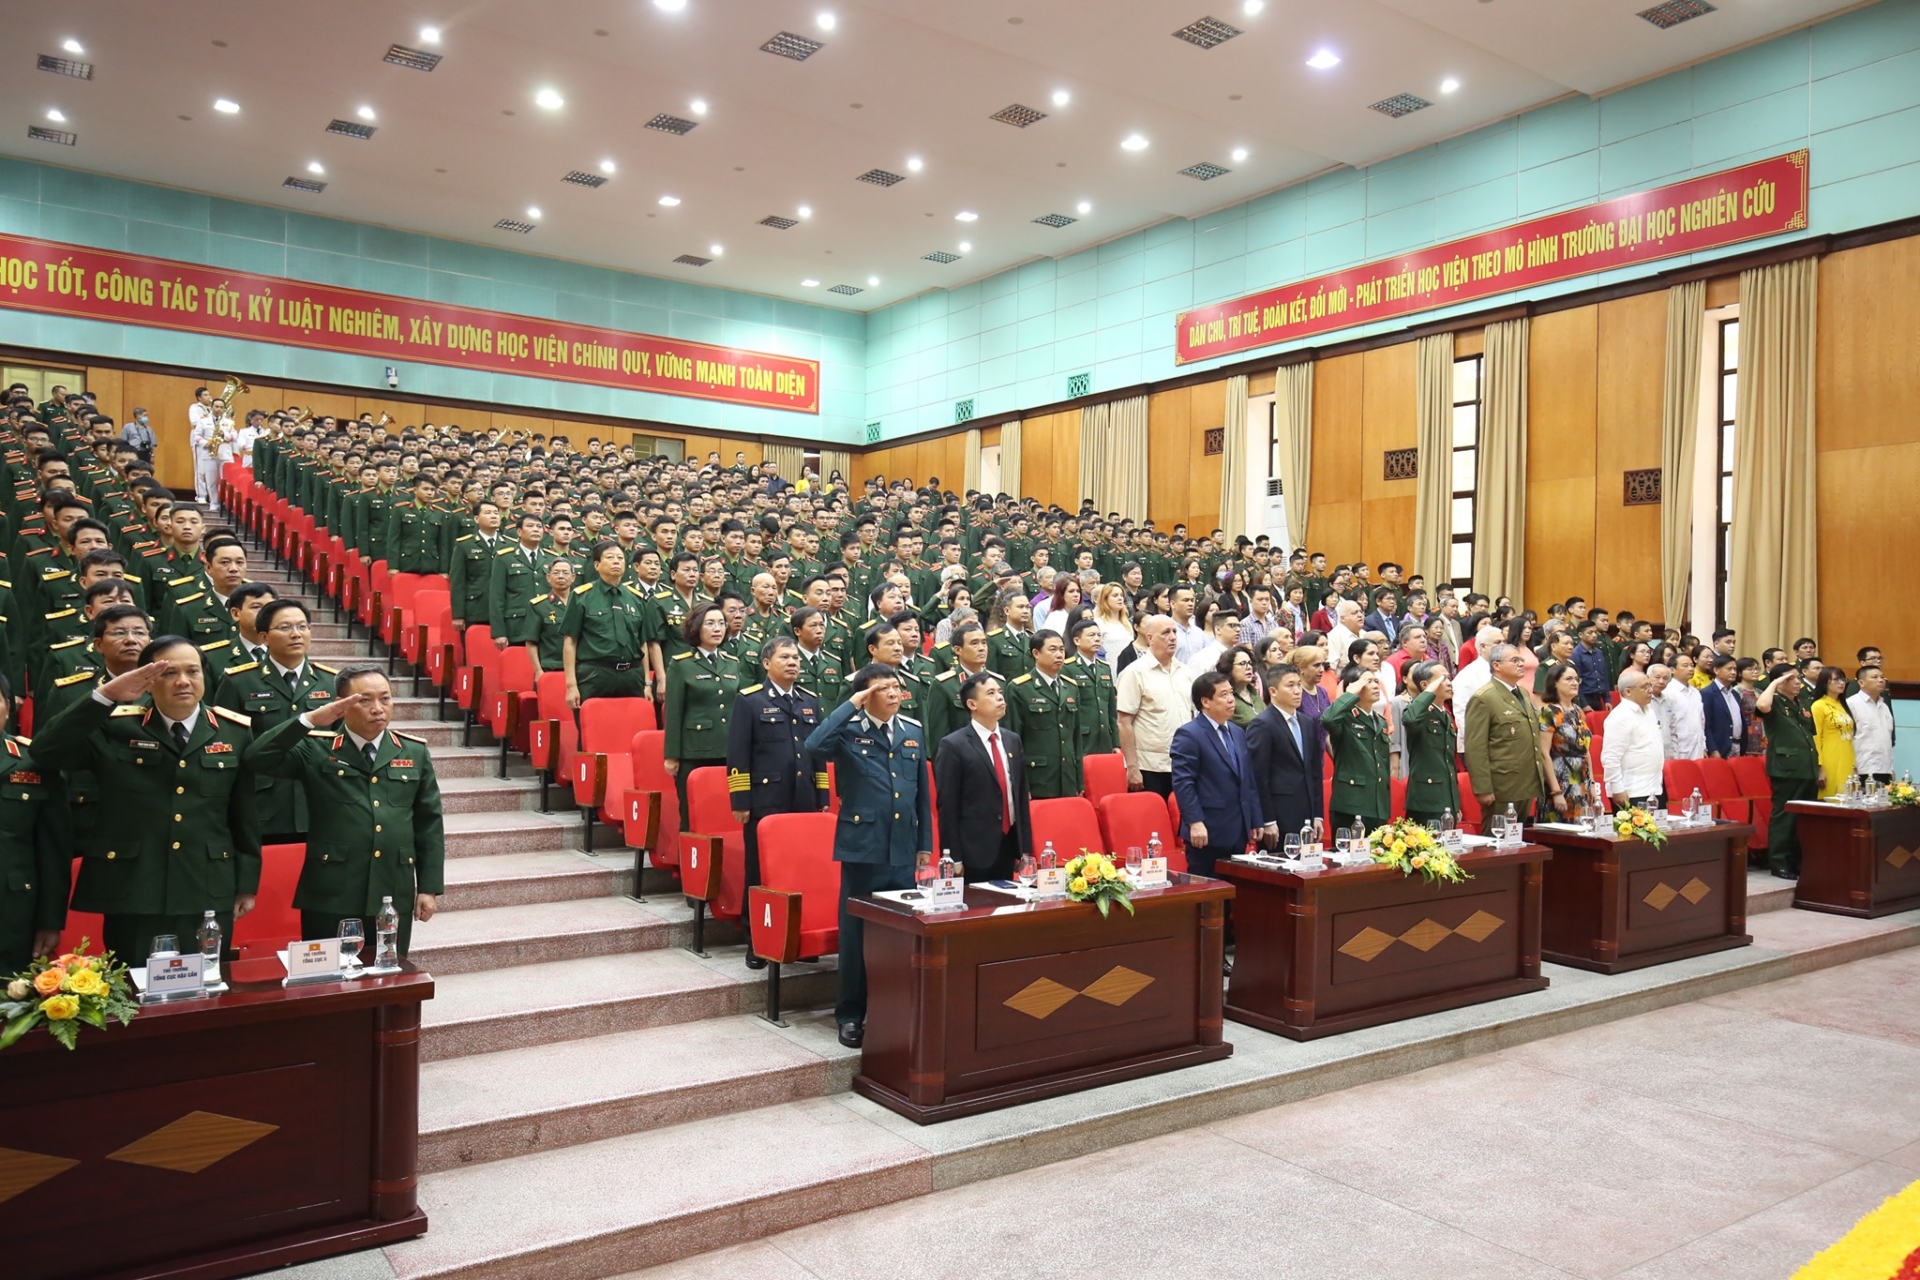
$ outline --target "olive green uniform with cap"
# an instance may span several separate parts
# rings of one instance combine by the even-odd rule
[[[1079,685],[1067,676],[1063,673],[1050,682],[1036,671],[1015,676],[1006,688],[1007,721],[1022,743],[1031,797],[1036,800],[1074,796],[1083,791],[1082,742],[1086,726],[1083,693]]]

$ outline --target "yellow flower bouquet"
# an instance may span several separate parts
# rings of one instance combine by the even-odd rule
[[[1402,818],[1377,829],[1368,836],[1368,845],[1374,862],[1398,868],[1404,875],[1420,874],[1430,883],[1456,883],[1471,878],[1459,864],[1454,855],[1437,840],[1429,829],[1417,822]]]
[[[1083,849],[1080,854],[1069,861],[1063,869],[1067,884],[1067,896],[1071,901],[1095,903],[1103,917],[1108,915],[1112,904],[1116,902],[1126,907],[1131,915],[1134,911],[1130,899],[1132,883],[1111,855]]]
[[[1888,803],[1894,807],[1910,807],[1920,804],[1920,793],[1912,782],[1904,780],[1888,784],[1885,792]]]
[[[1660,829],[1651,813],[1643,807],[1630,806],[1613,813],[1613,825],[1616,836],[1637,839],[1654,848],[1662,848],[1668,840],[1665,832]]]
[[[55,957],[36,958],[27,970],[8,980],[0,997],[0,1051],[12,1045],[33,1028],[44,1023],[49,1033],[69,1050],[76,1048],[81,1024],[103,1029],[109,1017],[128,1024],[139,1012],[128,970],[110,951],[88,956],[86,938],[74,951]]]

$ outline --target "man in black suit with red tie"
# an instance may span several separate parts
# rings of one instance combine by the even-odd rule
[[[1315,748],[1314,726],[1300,715],[1305,691],[1301,674],[1293,668],[1273,668],[1267,675],[1269,706],[1246,727],[1246,739],[1269,839],[1277,845],[1290,833],[1298,833],[1304,824],[1323,815],[1322,753]]]
[[[957,693],[971,720],[942,740],[935,756],[934,774],[941,844],[964,865],[964,878],[970,882],[1009,878],[1020,853],[1032,851],[1029,788],[1021,739],[1000,727],[1007,705],[999,676],[985,670],[964,680]]]

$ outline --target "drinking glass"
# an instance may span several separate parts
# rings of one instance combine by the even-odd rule
[[[1014,864],[1014,881],[1022,888],[1031,888],[1037,876],[1037,863],[1031,853],[1021,853]]]
[[[1285,836],[1282,853],[1285,859],[1289,861],[1297,861],[1301,854],[1299,837],[1297,833],[1290,833]]]
[[[1505,844],[1506,836],[1507,821],[1504,814],[1495,813],[1491,820],[1489,829],[1491,838],[1496,845]]]
[[[338,933],[340,940],[340,953],[344,961],[350,961],[357,958],[364,944],[364,932],[362,922],[359,918],[347,918],[339,920]]]
[[[177,955],[179,951],[178,938],[174,935],[155,935],[152,940],[150,950],[150,956],[155,954],[169,956]]]
[[[1129,877],[1137,878],[1141,875],[1144,859],[1144,849],[1140,846],[1128,846],[1125,852],[1125,868]]]

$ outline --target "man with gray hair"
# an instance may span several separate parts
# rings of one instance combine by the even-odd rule
[[[1358,601],[1342,600],[1335,610],[1334,624],[1327,634],[1327,647],[1330,655],[1330,661],[1342,667],[1347,663],[1351,644],[1361,637],[1364,625],[1364,611]]]
[[[766,681],[739,690],[729,717],[727,758],[730,810],[743,827],[745,887],[761,884],[758,827],[764,817],[778,813],[816,812],[828,806],[826,765],[806,751],[805,742],[824,718],[819,697],[799,685],[801,653],[792,635],[769,636],[759,647],[759,660]],[[766,963],[749,948],[745,962],[750,969],[762,969]]]
[[[1504,633],[1496,626],[1490,624],[1481,627],[1475,635],[1476,657],[1462,667],[1452,681],[1454,692],[1452,705],[1459,720],[1458,735],[1458,750],[1464,754],[1466,743],[1466,727],[1464,709],[1473,697],[1492,677],[1487,657],[1493,646],[1500,642]]]
[[[1654,683],[1647,674],[1629,668],[1617,680],[1622,701],[1608,712],[1601,734],[1601,769],[1615,808],[1631,805],[1656,806],[1662,790],[1665,756],[1662,733],[1649,707],[1655,696]]]
[[[1163,615],[1152,615],[1143,620],[1139,633],[1147,654],[1129,664],[1116,681],[1115,701],[1120,743],[1130,790],[1149,790],[1166,798],[1172,791],[1171,746],[1174,732],[1194,714],[1190,696],[1192,683],[1174,657],[1179,633],[1174,619]]]
[[[1464,756],[1473,791],[1488,822],[1512,809],[1515,815],[1525,820],[1550,791],[1539,746],[1539,724],[1530,695],[1520,687],[1525,664],[1520,648],[1503,642],[1494,644],[1486,655],[1492,678],[1466,702]]]

